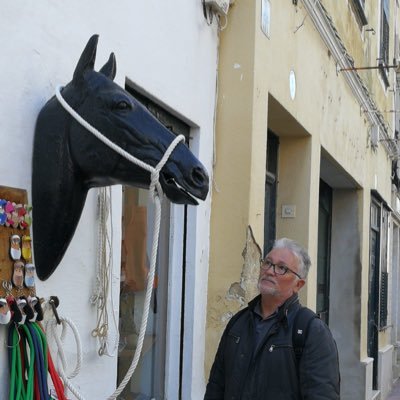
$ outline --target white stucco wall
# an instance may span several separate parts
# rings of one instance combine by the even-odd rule
[[[124,87],[126,76],[194,128],[193,151],[211,173],[217,54],[217,26],[207,26],[200,1],[174,0],[166,2],[157,0],[135,1],[122,0],[115,4],[105,0],[54,2],[47,0],[37,2],[25,0],[17,3],[3,4],[0,16],[0,78],[1,82],[0,101],[0,136],[3,146],[0,162],[1,185],[26,189],[30,198],[32,142],[36,118],[40,109],[53,94],[56,85],[69,83],[79,57],[89,37],[96,32],[100,35],[95,69],[101,68],[111,51],[115,52],[117,61],[117,75],[115,81]],[[91,190],[75,236],[61,264],[47,281],[37,283],[38,296],[57,295],[60,299],[60,313],[74,319],[82,337],[84,352],[83,370],[74,381],[88,399],[103,399],[114,390],[116,381],[116,358],[98,357],[96,344],[90,335],[95,323],[95,312],[88,302],[94,283],[94,270],[96,255],[96,226],[95,222],[96,192]],[[209,198],[198,207],[189,211],[189,224],[188,279],[192,279],[185,309],[189,316],[197,315],[194,322],[192,317],[186,322],[188,335],[185,340],[185,371],[184,384],[185,398],[200,398],[204,387],[204,334],[207,276],[208,272]],[[119,289],[121,190],[117,187],[113,190],[114,234],[114,291]],[[8,376],[5,346],[0,351],[0,398],[7,398]],[[74,345],[67,345],[67,355],[73,359]],[[0,326],[0,343],[4,342],[5,327]]]

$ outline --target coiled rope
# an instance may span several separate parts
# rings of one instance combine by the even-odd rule
[[[114,400],[121,394],[131,378],[135,370],[141,355],[142,348],[147,325],[152,291],[154,280],[159,237],[161,217],[161,204],[163,193],[159,180],[159,175],[161,170],[168,160],[174,149],[180,142],[186,140],[183,135],[177,136],[171,143],[155,168],[133,156],[111,141],[85,120],[65,101],[61,94],[62,85],[57,85],[55,93],[57,98],[60,103],[67,112],[84,127],[106,145],[129,161],[150,172],[151,176],[151,183],[149,189],[151,198],[155,205],[155,213],[150,268],[148,276],[143,315],[138,338],[138,342],[132,362],[124,378],[113,394],[106,399],[109,400]],[[84,398],[67,378],[64,383],[79,400],[84,400]]]
[[[46,322],[45,326],[45,330],[49,338],[53,337],[56,343],[57,347],[58,364],[57,365],[58,371],[60,376],[64,382],[65,386],[80,400],[85,400],[76,388],[69,380],[77,376],[81,368],[83,359],[82,350],[82,346],[79,333],[73,321],[68,318],[60,316],[61,326],[62,326],[61,335],[58,335],[57,328],[58,325],[56,320],[52,319]],[[66,335],[67,327],[71,329],[74,335],[77,353],[76,364],[72,372],[67,372],[68,366],[63,347]]]

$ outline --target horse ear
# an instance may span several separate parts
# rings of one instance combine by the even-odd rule
[[[99,72],[101,73],[112,80],[114,80],[116,73],[116,61],[114,53],[111,53],[109,58],[106,64],[101,68]]]
[[[96,53],[99,35],[95,34],[89,40],[85,48],[82,53],[74,72],[73,78],[73,82],[78,82],[83,79],[85,72],[90,69],[93,70],[96,57]]]

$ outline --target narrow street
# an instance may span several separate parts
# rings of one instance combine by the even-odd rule
[[[399,400],[400,398],[400,379],[398,379],[394,385],[392,390],[387,399],[388,400]]]

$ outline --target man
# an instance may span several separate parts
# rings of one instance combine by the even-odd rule
[[[275,241],[272,249],[261,263],[258,286],[260,294],[230,320],[222,336],[211,372],[204,400],[282,400],[286,399],[295,400],[340,400],[339,387],[340,378],[337,350],[335,342],[328,327],[319,318],[312,318],[305,332],[306,338],[300,357],[296,358],[292,340],[292,329],[295,323],[297,331],[298,323],[294,318],[301,308],[298,298],[298,292],[304,285],[311,263],[308,253],[297,243],[292,240],[284,238]]]

